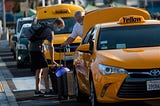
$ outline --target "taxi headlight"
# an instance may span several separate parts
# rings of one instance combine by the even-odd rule
[[[103,75],[107,75],[115,73],[122,74],[127,74],[128,73],[125,69],[116,67],[109,66],[101,64],[98,64],[98,67],[100,71]]]
[[[27,47],[23,44],[17,44],[16,49],[28,50],[27,49]]]

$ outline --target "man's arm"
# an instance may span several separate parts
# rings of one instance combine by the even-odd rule
[[[62,48],[69,44],[71,44],[75,39],[71,37],[67,37],[69,38],[62,44],[61,45]]]
[[[68,44],[71,44],[76,38],[78,36],[77,29],[77,24],[74,25],[71,35],[70,34],[70,38],[69,36],[66,41],[62,44],[61,45],[62,49],[63,48]]]
[[[52,65],[53,64],[57,64],[54,60],[54,52],[53,39],[50,41],[49,42],[48,46],[49,44],[49,49],[51,60]],[[54,37],[54,33],[52,31],[52,39]]]
[[[54,47],[52,43],[53,42],[49,42],[49,49],[51,60],[52,64],[54,60]]]

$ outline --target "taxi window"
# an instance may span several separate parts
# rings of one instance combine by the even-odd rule
[[[156,24],[152,25],[145,25],[127,26],[116,27],[108,28],[102,28],[100,29],[97,47],[98,50],[115,49],[133,48],[145,47],[160,46],[160,26],[159,24],[155,25]]]
[[[89,43],[89,39],[93,32],[94,28],[91,28],[86,35],[82,42],[82,44],[86,44]]]
[[[62,34],[71,33],[74,25],[75,24],[75,20],[72,16],[71,18],[63,18],[65,25],[65,27],[60,31],[58,31],[54,30],[54,33],[57,34]],[[52,25],[52,24],[54,20],[55,19],[46,19],[44,20],[39,20],[38,23],[48,23],[51,27]]]
[[[82,44],[86,44],[90,42],[90,41],[95,39],[95,36],[97,31],[97,27],[95,26],[96,27],[92,27],[88,32],[82,42]]]

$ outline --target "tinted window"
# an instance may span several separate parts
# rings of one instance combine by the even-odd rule
[[[72,18],[63,18],[64,22],[65,22],[65,26],[64,29],[63,29],[60,31],[56,31],[54,30],[55,35],[56,34],[60,34],[71,33],[74,25],[75,24],[75,20],[72,16]],[[54,19],[48,19],[46,20],[39,20],[39,23],[48,23],[51,27],[52,25],[52,24],[54,21]]]
[[[160,46],[160,25],[140,25],[138,26],[128,26],[120,27],[104,28],[100,29],[99,37],[98,42],[98,48],[99,50],[114,49],[133,48],[145,47]]]
[[[26,34],[30,27],[24,27],[22,30],[20,37],[26,37]]]
[[[32,23],[32,20],[28,20],[26,21],[19,21],[18,30],[18,32],[20,32],[22,25],[28,23]]]

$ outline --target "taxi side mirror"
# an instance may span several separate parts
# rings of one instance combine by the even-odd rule
[[[89,53],[90,51],[90,44],[82,44],[84,45],[80,45],[77,49],[77,51],[84,52],[85,52]]]

